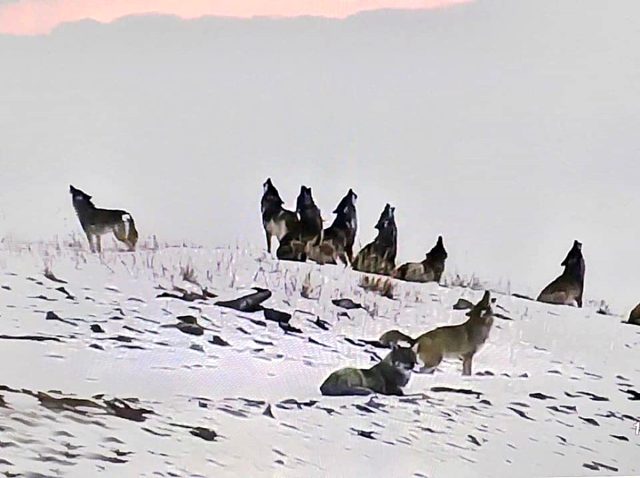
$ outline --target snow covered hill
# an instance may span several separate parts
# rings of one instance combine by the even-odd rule
[[[387,352],[360,340],[376,340],[381,333],[394,327],[415,335],[439,325],[461,323],[465,313],[451,308],[460,297],[476,301],[483,291],[459,287],[395,283],[393,300],[359,288],[360,274],[341,267],[280,263],[260,252],[241,248],[167,247],[124,254],[110,250],[99,256],[63,244],[3,244],[0,256],[0,474],[34,476],[413,476],[417,477],[629,475],[640,474],[640,439],[633,428],[640,416],[639,327],[622,323],[623,318],[597,314],[595,309],[545,305],[497,293],[495,324],[487,344],[476,357],[473,377],[462,377],[460,362],[446,362],[432,375],[413,375],[403,397],[321,397],[318,386],[331,371],[344,366],[370,366]],[[244,313],[216,306],[215,302],[248,293],[253,285],[270,289],[274,294],[264,305],[293,314],[291,324],[301,332],[285,332],[261,312]],[[349,311],[334,305],[332,299],[348,297],[364,306]],[[194,322],[200,326],[176,328],[176,324]]]

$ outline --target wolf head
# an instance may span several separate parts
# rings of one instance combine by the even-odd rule
[[[395,368],[406,373],[412,371],[415,367],[417,362],[417,358],[414,350],[410,347],[396,347],[386,356],[384,360],[391,364]]]
[[[391,225],[395,226],[395,219],[394,217],[395,207],[392,207],[387,203],[384,209],[381,214],[379,219],[375,227],[377,229],[380,231],[387,229]]]
[[[575,239],[572,247],[563,261],[562,260],[561,266],[568,266],[577,262],[582,258],[581,248],[583,244],[576,240]]]
[[[341,215],[346,215],[355,210],[357,195],[352,189],[349,189],[348,193],[343,197],[333,212],[335,214]]]
[[[268,179],[263,183],[263,201],[268,201],[271,203],[276,203],[277,205],[281,205],[284,203],[281,198],[278,191],[272,182],[270,178],[266,178]]]
[[[492,305],[495,301],[495,299],[491,299],[490,292],[486,289],[482,298],[466,315],[472,317],[488,320],[492,320],[493,312]]]
[[[91,202],[92,197],[81,190],[74,187],[75,186],[69,185],[69,191],[72,196],[73,205],[76,208],[84,206],[93,206],[92,200]]]
[[[426,260],[430,262],[443,262],[448,256],[446,249],[444,248],[442,236],[438,236],[436,244],[426,255]]]
[[[312,196],[312,189],[303,185],[300,189],[300,192],[297,198],[296,210],[299,212],[316,206]]]
[[[585,264],[583,256],[581,251],[582,247],[582,243],[576,240],[574,240],[573,246],[563,261],[560,265],[565,267],[565,272],[571,273],[577,275],[580,279],[584,279],[585,268]]]

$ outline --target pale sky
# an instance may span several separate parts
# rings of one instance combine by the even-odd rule
[[[486,281],[510,283],[514,291],[535,295],[561,271],[560,263],[575,239],[582,241],[587,270],[585,299],[605,298],[620,312],[627,312],[639,302],[638,159],[640,155],[640,54],[640,1],[562,0],[478,0],[447,8],[362,13],[348,18],[233,19],[210,16],[194,21],[151,14],[108,23],[67,24],[48,35],[0,37],[0,237],[37,240],[81,234],[67,188],[70,183],[90,193],[99,207],[126,209],[133,215],[142,238],[157,235],[160,240],[222,246],[241,240],[265,247],[259,207],[263,181],[271,176],[290,209],[302,184],[310,187],[326,219],[349,187],[358,193],[358,249],[375,237],[373,226],[386,202],[396,207],[399,262],[420,260],[442,234],[449,254],[446,274],[476,275]],[[91,13],[104,20],[145,7],[140,1],[98,0],[0,2],[0,24],[7,28],[7,13],[33,10],[21,24],[26,32]],[[384,4],[358,3],[360,8]],[[166,9],[179,3],[160,2]]]
[[[308,15],[341,18],[363,11],[379,9],[424,9],[441,7],[466,1],[463,0],[270,0],[81,0],[0,0],[0,33],[18,35],[46,34],[62,23],[88,19],[106,23],[125,16],[140,14],[171,14],[187,19],[191,19],[209,15],[237,17],[267,16],[287,17]]]

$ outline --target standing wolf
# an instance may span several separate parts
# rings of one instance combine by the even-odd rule
[[[397,229],[394,214],[395,209],[387,203],[375,227],[379,231],[374,241],[366,245],[357,255],[353,263],[353,269],[357,271],[387,275],[391,274],[395,267],[395,262],[397,251]]]
[[[379,341],[386,346],[397,347],[401,341],[411,345],[417,356],[422,372],[432,373],[444,358],[461,358],[463,363],[462,375],[471,375],[473,358],[487,340],[493,323],[492,301],[489,290],[485,292],[481,300],[466,314],[469,318],[463,323],[451,326],[442,326],[425,333],[414,339],[397,330],[392,330],[383,334]]]
[[[271,253],[271,242],[272,236],[276,236],[279,242],[289,231],[293,229],[298,221],[296,214],[292,211],[287,210],[282,207],[284,203],[280,196],[278,191],[273,184],[269,177],[263,184],[263,195],[261,201],[261,205],[262,221],[265,232],[267,244],[267,251]]]
[[[304,262],[307,258],[307,252],[310,247],[319,245],[322,241],[323,234],[321,212],[313,200],[311,188],[302,185],[297,200],[296,212],[298,216],[298,220],[282,239],[276,253],[278,259],[285,260],[300,261]]]
[[[357,232],[357,222],[356,205],[357,195],[351,188],[341,200],[333,212],[336,216],[330,227],[324,230],[322,242],[316,246],[308,245],[307,250],[307,255],[309,259],[320,264],[336,264],[339,258],[345,265],[353,261],[353,246]]]
[[[585,271],[585,262],[581,251],[582,245],[579,241],[575,240],[571,249],[564,260],[561,264],[565,268],[562,274],[543,289],[537,299],[538,301],[553,304],[571,305],[579,307],[582,307],[582,303]]]
[[[101,235],[107,234],[113,232],[115,238],[128,246],[129,250],[134,250],[138,239],[138,235],[133,218],[127,211],[121,210],[98,209],[91,201],[92,197],[80,190],[70,185],[69,190],[72,196],[72,200],[73,206],[78,217],[82,228],[86,235],[92,252],[101,252]]]

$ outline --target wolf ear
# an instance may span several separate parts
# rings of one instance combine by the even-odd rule
[[[471,317],[474,313],[478,313],[484,310],[489,308],[491,303],[490,291],[486,290],[482,298],[466,315]]]

